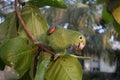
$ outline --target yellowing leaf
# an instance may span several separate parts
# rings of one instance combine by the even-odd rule
[[[117,8],[112,11],[112,14],[117,22],[120,24],[120,7]]]

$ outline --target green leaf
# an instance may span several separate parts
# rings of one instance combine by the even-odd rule
[[[17,36],[16,22],[16,16],[14,12],[12,13],[10,13],[6,15],[5,20],[4,22],[0,24],[0,47],[8,40],[11,38],[13,38]]]
[[[67,8],[67,7],[62,0],[29,0],[29,2],[33,4],[33,5],[38,7],[49,6],[60,8]]]
[[[108,12],[106,7],[104,7],[102,14],[102,18],[104,19],[106,23],[112,22],[114,19],[112,15],[113,14],[111,14]]]
[[[45,73],[51,58],[52,57],[48,57],[44,59],[38,66],[35,78],[35,80],[44,80],[45,78]]]
[[[77,59],[73,57],[68,56],[66,57],[61,57],[56,60],[57,61],[52,61],[50,64],[46,73],[46,80],[82,80],[82,68],[80,63]]]
[[[48,28],[46,20],[44,19],[40,13],[41,13],[39,8],[33,6],[28,3],[26,3],[26,6],[25,4],[23,11],[22,9],[21,15],[26,25],[29,30],[33,35],[34,36],[38,39],[43,33],[47,32]],[[24,36],[26,38],[27,37],[26,34],[21,25],[19,27],[19,34],[20,36]]]
[[[13,66],[15,70],[18,71],[19,75],[20,73],[20,78],[29,68],[31,63],[32,57],[33,59],[33,54],[36,50],[36,48],[31,48],[28,44],[28,43],[27,39],[24,39],[20,37],[18,37],[8,40],[8,42],[7,42],[1,47],[0,52],[0,56],[2,60],[5,64],[11,66],[12,68]]]

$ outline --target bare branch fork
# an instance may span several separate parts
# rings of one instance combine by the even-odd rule
[[[15,0],[15,11],[19,21],[21,24],[28,37],[29,37],[32,42],[45,51],[54,56],[55,54],[55,53],[51,51],[43,44],[36,39],[28,29],[20,14],[19,8],[17,6],[18,3],[22,5],[26,4],[24,3],[20,0]]]

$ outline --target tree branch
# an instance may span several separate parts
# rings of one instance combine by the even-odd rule
[[[51,51],[43,44],[37,40],[27,28],[27,27],[22,18],[20,14],[19,9],[17,6],[18,2],[21,2],[18,4],[22,4],[21,0],[15,0],[15,10],[17,17],[23,28],[27,35],[34,44],[36,44],[36,45],[50,54],[54,56],[55,54],[55,53]]]

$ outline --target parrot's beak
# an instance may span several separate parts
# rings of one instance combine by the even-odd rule
[[[80,43],[76,45],[76,51],[78,51],[82,50],[85,46],[85,44],[84,43]]]

